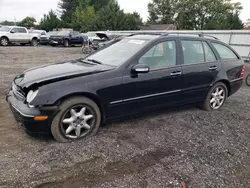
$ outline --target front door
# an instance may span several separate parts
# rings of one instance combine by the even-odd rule
[[[206,41],[198,40],[192,40],[188,39],[186,40],[182,39],[181,42],[183,58],[183,73],[182,78],[183,76],[182,89],[182,95],[186,102],[196,102],[203,101],[207,94],[221,67],[221,63],[216,57],[209,45]]]
[[[182,77],[182,69],[180,64],[179,66],[179,56],[177,56],[177,42],[174,40],[168,40],[159,43],[155,45],[137,60],[139,61],[134,64],[143,64],[148,65],[150,69],[149,73],[143,73],[135,75],[131,73],[130,69],[124,73],[122,90],[123,96],[123,100],[119,101],[114,101],[112,105],[116,105],[116,115],[123,115],[118,112],[122,112],[126,114],[131,114],[150,109],[163,106],[167,106],[176,104],[179,100],[180,88]]]
[[[20,40],[20,36],[19,29],[17,27],[13,28],[10,32],[10,40],[14,42],[19,42]]]

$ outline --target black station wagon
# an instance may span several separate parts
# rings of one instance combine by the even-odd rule
[[[26,131],[34,133],[51,133],[57,141],[62,142],[75,140],[96,133],[101,123],[111,119],[165,107],[195,104],[208,111],[220,109],[228,97],[236,92],[243,85],[244,63],[240,56],[229,46],[214,38],[205,35],[163,34],[144,34],[130,36],[112,45],[86,57],[72,61],[42,66],[25,71],[14,79],[11,89],[6,97],[15,118]]]

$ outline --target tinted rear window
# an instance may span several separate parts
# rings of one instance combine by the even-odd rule
[[[222,60],[223,59],[238,59],[237,55],[229,48],[227,46],[217,43],[212,43],[215,48],[219,54]]]

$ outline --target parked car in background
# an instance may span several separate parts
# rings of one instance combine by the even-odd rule
[[[51,46],[64,45],[66,47],[68,47],[72,45],[82,45],[83,41],[83,37],[82,36],[79,32],[75,31],[61,31],[56,34],[51,35],[49,39],[49,44],[50,42]]]
[[[25,27],[13,26],[4,26],[0,28],[0,45],[5,46],[6,46],[12,43],[19,43],[22,45],[29,44],[33,46],[37,46],[39,42],[40,38],[40,34],[36,33],[30,33]]]
[[[58,31],[51,31],[47,33],[45,34],[47,35],[41,35],[39,44],[44,45],[49,45],[49,43],[50,39],[49,41],[50,36],[55,35],[59,34],[58,33]]]
[[[100,40],[100,36],[99,38],[96,34],[97,33],[89,32],[85,34],[88,36],[90,42],[97,40]]]
[[[29,30],[30,33],[36,33],[41,35],[42,36],[47,34],[48,33],[44,30]]]
[[[51,133],[57,141],[62,142],[71,141],[95,134],[99,128],[100,124],[112,119],[128,115],[151,111],[164,107],[172,107],[190,104],[200,106],[205,110],[212,111],[220,109],[224,104],[227,98],[239,90],[243,83],[244,63],[240,56],[228,45],[218,40],[212,39],[203,35],[196,36],[165,34],[143,34],[127,37],[112,45],[84,58],[55,64],[42,66],[25,71],[14,79],[12,86],[7,96],[7,100],[16,120],[28,131],[39,133]]]

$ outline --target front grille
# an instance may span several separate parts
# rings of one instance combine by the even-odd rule
[[[24,101],[25,99],[25,97],[21,89],[13,83],[12,85],[12,89],[13,93],[16,97],[16,98],[21,100]]]

